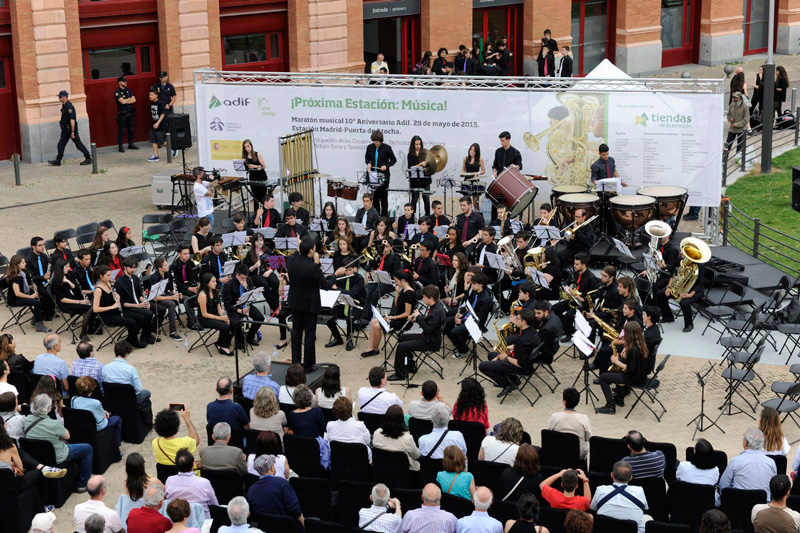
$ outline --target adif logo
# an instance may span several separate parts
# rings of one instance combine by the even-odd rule
[[[641,125],[644,127],[648,126],[647,125],[647,115],[644,113],[635,116],[635,125]]]
[[[215,96],[212,95],[212,97],[209,104],[209,109],[213,109],[217,107],[220,107],[222,104],[219,99]]]
[[[216,117],[211,121],[210,125],[210,129],[213,131],[223,131],[224,127],[224,123],[217,117]]]

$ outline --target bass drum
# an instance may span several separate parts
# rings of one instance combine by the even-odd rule
[[[650,186],[637,189],[637,194],[653,197],[656,201],[657,212],[656,218],[665,222],[669,222],[674,232],[688,200],[688,190],[682,187],[676,186]]]
[[[610,201],[612,216],[619,226],[628,231],[632,232],[643,226],[655,217],[655,205],[656,201],[653,197],[638,195],[619,195],[611,198]]]
[[[489,186],[486,192],[487,197],[496,205],[502,204],[506,206],[511,217],[515,217],[521,214],[533,201],[539,189],[527,179],[520,171],[512,167],[504,169]]]
[[[576,209],[583,209],[587,211],[585,213],[588,219],[593,216],[598,212],[600,205],[600,199],[596,194],[582,193],[571,193],[562,195],[558,199],[558,214],[564,224],[571,224],[574,220],[574,213]]]

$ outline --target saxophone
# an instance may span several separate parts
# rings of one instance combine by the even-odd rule
[[[619,334],[612,326],[595,316],[594,319],[597,324],[602,328],[603,332],[602,337],[610,342],[613,355],[618,357],[618,353],[616,343],[619,339]],[[608,368],[608,372],[623,372],[623,369],[617,365],[612,363]]]
[[[514,326],[510,323],[505,324],[501,329],[497,327],[497,323],[495,320],[494,327],[498,340],[496,347],[495,345],[492,351],[509,353],[510,351],[507,345],[506,340],[506,336],[510,335],[511,331]]]

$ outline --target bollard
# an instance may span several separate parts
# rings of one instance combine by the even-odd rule
[[[793,87],[791,90],[791,105],[790,109],[796,109],[796,97],[797,89]]]
[[[170,132],[167,132],[166,135],[167,160],[167,163],[170,164],[172,163],[172,151],[171,136]]]
[[[98,174],[97,151],[96,143],[92,142],[94,143],[91,143],[92,169],[92,173],[94,174]]]
[[[795,107],[795,124],[794,145],[797,146],[800,140],[799,136],[800,132],[800,107]]]
[[[15,186],[21,186],[20,165],[20,159],[18,153],[13,153],[13,160],[15,179]]]

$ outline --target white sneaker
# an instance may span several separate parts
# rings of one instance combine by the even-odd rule
[[[41,470],[44,477],[47,478],[55,479],[64,477],[68,471],[66,469],[46,466],[41,469]]]

